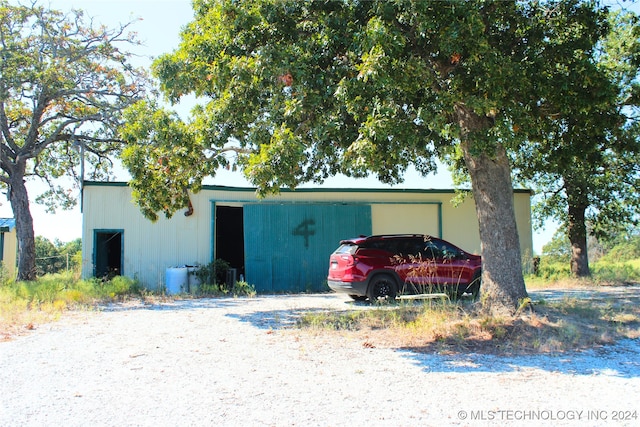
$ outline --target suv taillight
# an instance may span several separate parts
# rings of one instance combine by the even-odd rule
[[[342,256],[341,254],[342,261],[343,259],[346,263],[347,268],[356,264],[358,260],[357,257],[353,256],[349,254],[343,254]]]

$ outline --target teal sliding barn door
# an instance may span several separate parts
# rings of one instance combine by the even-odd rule
[[[255,286],[257,291],[263,293],[312,292],[327,290],[326,283],[330,254],[338,247],[340,240],[363,234],[368,236],[372,232],[370,205],[318,204],[257,204],[244,205],[244,240],[246,281]]]

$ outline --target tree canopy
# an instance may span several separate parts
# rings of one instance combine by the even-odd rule
[[[554,73],[546,86],[547,96],[556,111],[539,129],[540,135],[530,135],[528,143],[513,154],[519,178],[523,178],[540,193],[535,211],[538,222],[551,217],[561,223],[572,245],[571,270],[577,276],[589,276],[587,249],[587,224],[596,236],[601,238],[619,231],[628,224],[637,221],[640,210],[640,197],[636,190],[640,185],[640,171],[637,160],[640,156],[640,140],[638,130],[638,68],[640,64],[640,29],[636,14],[615,12],[610,15],[607,27],[590,49],[584,49],[575,55],[572,66]],[[558,95],[570,82],[582,82],[582,86],[569,97]]]
[[[81,152],[86,154],[86,162],[93,166],[88,175],[98,180],[107,176],[112,164],[110,159],[120,148],[121,141],[117,138],[117,129],[121,124],[121,111],[142,97],[147,83],[145,72],[132,68],[128,53],[120,48],[136,41],[127,24],[113,30],[88,22],[81,11],[73,11],[67,14],[37,6],[13,6],[4,0],[0,0],[0,183],[6,190],[16,221],[19,251],[18,280],[32,280],[35,276],[35,249],[33,225],[25,179],[38,177],[50,184],[50,190],[39,198],[52,209],[56,206],[69,207],[75,203],[74,193],[56,184],[56,179],[64,175],[77,179]]]
[[[132,172],[134,194],[146,215],[153,219],[159,210],[170,216],[187,202],[186,190],[198,190],[202,178],[221,166],[238,165],[262,195],[309,181],[320,182],[337,172],[356,177],[374,174],[383,182],[398,183],[409,164],[424,174],[434,171],[436,157],[458,159],[469,174],[478,213],[483,260],[483,302],[488,309],[513,311],[527,294],[522,276],[518,235],[515,223],[509,154],[519,149],[544,118],[556,112],[542,88],[558,69],[570,69],[578,52],[591,48],[602,32],[607,13],[593,3],[576,1],[527,2],[507,1],[405,1],[216,1],[194,0],[195,19],[183,30],[180,48],[157,59],[153,68],[165,95],[173,102],[190,93],[204,99],[186,126],[176,124],[177,117],[157,111],[152,102],[136,107],[122,136],[131,143],[124,153],[124,162]],[[569,96],[582,87],[573,81],[556,96]],[[140,124],[152,116],[161,129]],[[164,132],[179,129],[183,136]],[[189,161],[179,160],[187,152]],[[164,167],[169,175],[157,172]]]

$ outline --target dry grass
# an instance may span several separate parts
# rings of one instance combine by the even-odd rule
[[[9,340],[18,335],[21,335],[31,330],[35,329],[36,325],[52,322],[59,319],[63,311],[58,307],[54,307],[46,304],[36,309],[32,309],[27,307],[26,303],[18,304],[8,304],[0,302],[0,342]]]
[[[300,318],[297,333],[311,333],[329,336],[334,334],[347,335],[362,341],[363,346],[372,347],[403,348],[422,352],[473,352],[507,354],[545,353],[584,349],[612,343],[620,339],[640,337],[640,296],[632,293],[612,296],[601,291],[602,297],[595,299],[566,298],[555,301],[540,301],[534,305],[526,305],[518,315],[513,317],[489,317],[482,314],[472,302],[451,302],[439,300],[414,301],[385,306],[363,307],[337,312],[307,312]],[[48,292],[49,286],[41,286],[36,293],[34,287],[18,286],[0,288],[0,342],[28,332],[41,324],[55,321],[68,310],[91,309],[99,302],[137,298],[150,302],[168,297],[162,295],[118,293],[124,290],[109,288],[98,295],[94,294],[94,285],[85,290],[74,283],[74,287]],[[569,279],[540,287],[527,285],[529,289],[606,290],[607,286],[598,286],[588,281]]]
[[[4,284],[0,279],[0,342],[9,340],[16,336],[28,333],[39,325],[55,321],[67,311],[92,310],[101,305],[112,302],[154,304],[173,300],[173,296],[168,296],[161,292],[153,292],[141,289],[136,281],[123,277],[117,276],[108,281],[94,279],[80,280],[77,274],[67,272],[53,275],[46,275],[33,282],[18,282],[8,281]],[[244,282],[237,282],[232,289],[228,289],[217,286],[203,286],[200,295],[209,297],[235,295],[252,296],[256,294],[252,286]],[[184,294],[180,298],[189,298],[193,296]]]
[[[122,301],[134,295],[141,296],[136,283],[130,279],[122,278],[115,278],[107,282],[96,280],[79,280],[78,275],[72,272],[66,272],[52,275],[46,275],[34,282],[20,282],[6,281],[0,284],[0,341],[6,341],[17,335],[27,333],[38,325],[55,321],[69,310],[82,310],[93,309],[97,304],[107,301]]]
[[[400,304],[396,306],[355,311],[312,313],[304,314],[299,323],[300,329],[319,333],[347,335],[352,339],[361,340],[366,347],[400,348],[418,352],[439,353],[459,353],[468,352],[502,354],[527,354],[560,352],[590,348],[613,343],[619,339],[640,337],[640,304],[617,304],[613,301],[586,301],[564,299],[556,302],[528,305],[518,316],[497,318],[481,314],[475,305],[467,303],[450,303]]]

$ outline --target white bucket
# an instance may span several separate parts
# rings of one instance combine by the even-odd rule
[[[189,291],[189,287],[188,274],[189,272],[187,267],[177,267],[175,268],[167,268],[165,275],[166,291],[168,295],[178,294],[181,293],[185,293]]]

